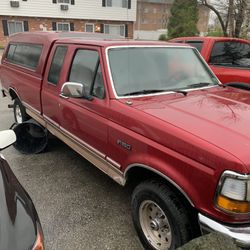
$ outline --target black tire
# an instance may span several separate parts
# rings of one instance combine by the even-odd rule
[[[157,249],[175,249],[181,246],[187,242],[192,239],[192,232],[191,221],[188,210],[183,204],[180,199],[169,187],[162,183],[154,180],[149,180],[151,181],[146,181],[138,185],[135,189],[132,196],[132,213],[133,221],[134,225],[142,244],[145,249],[153,250]],[[148,215],[146,211],[153,213],[150,207],[143,208],[144,204],[150,204],[149,201],[151,201],[159,207],[164,214],[160,218],[167,218],[160,224],[162,226],[152,229],[152,224],[154,227],[154,220],[152,220],[153,223],[140,222],[143,221],[147,221],[147,219],[143,220],[142,218],[147,218]],[[164,236],[165,230],[170,233],[171,236],[168,237]],[[148,237],[144,234],[148,224],[149,231],[147,231]],[[160,236],[158,244],[153,240]],[[148,220],[154,219],[150,215]],[[164,225],[168,222],[167,226],[162,227]],[[146,213],[146,217],[141,215]],[[157,221],[158,216],[155,216]],[[153,233],[150,232],[150,227]],[[155,242],[154,244],[148,241]],[[158,231],[155,229],[160,228]],[[169,244],[166,246],[163,244]],[[144,230],[143,232],[142,226]],[[149,235],[153,235],[152,237]]]
[[[16,123],[21,123],[28,120],[29,118],[29,117],[26,112],[25,108],[22,104],[20,100],[17,97],[14,101],[13,109],[14,113],[14,119]]]

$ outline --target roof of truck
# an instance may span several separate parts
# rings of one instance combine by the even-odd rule
[[[169,40],[174,42],[177,41],[204,41],[208,40],[221,41],[239,41],[248,42],[249,44],[249,40],[239,38],[225,37],[210,37],[212,36],[205,37],[201,37],[198,36],[194,37],[179,37]]]
[[[25,32],[19,33],[10,36],[10,42],[14,42],[33,43],[49,45],[53,42],[62,43],[69,43],[93,45],[103,47],[113,46],[144,45],[163,45],[165,46],[169,43],[157,41],[139,41],[131,40],[118,36],[106,34],[98,33],[76,32]],[[182,46],[184,45],[176,44],[176,46]],[[173,46],[173,44],[170,45]]]

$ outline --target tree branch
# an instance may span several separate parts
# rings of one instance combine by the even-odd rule
[[[208,8],[213,11],[216,15],[217,16],[222,28],[224,35],[224,36],[228,36],[227,32],[227,28],[225,24],[219,11],[213,6],[206,1],[208,0],[201,0],[200,3]]]

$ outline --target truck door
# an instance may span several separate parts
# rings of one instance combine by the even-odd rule
[[[63,132],[64,133],[76,140],[104,158],[107,152],[108,121],[107,116],[109,102],[107,95],[105,84],[103,78],[103,69],[100,49],[97,47],[92,47],[72,46],[70,54],[71,60],[67,76],[63,81],[68,82],[79,83],[83,85],[87,96],[80,98],[67,98],[60,94],[60,127]]]
[[[68,45],[55,45],[52,50],[50,57],[48,61],[48,66],[45,73],[44,79],[41,96],[43,113],[44,118],[58,128],[60,125],[60,111],[59,113],[60,106],[59,101],[59,97],[61,86],[61,80],[65,71],[63,67],[66,67],[66,63],[64,63],[66,55],[68,51]]]

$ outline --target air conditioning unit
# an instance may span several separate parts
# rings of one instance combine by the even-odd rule
[[[16,7],[14,8],[19,7],[19,1],[10,1],[10,6],[12,7]]]
[[[61,10],[66,11],[69,9],[69,6],[64,4],[61,5]]]

